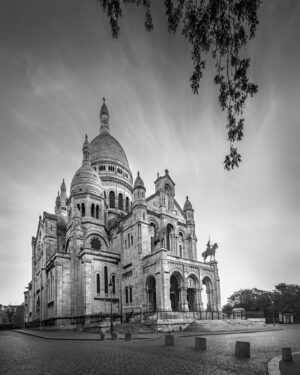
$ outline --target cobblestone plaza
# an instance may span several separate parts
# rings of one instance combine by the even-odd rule
[[[268,374],[267,367],[268,361],[281,353],[282,347],[287,346],[292,347],[293,351],[300,351],[300,325],[287,326],[282,330],[248,333],[207,335],[207,350],[200,352],[194,351],[194,342],[197,332],[181,333],[175,334],[175,346],[171,347],[164,346],[164,335],[154,334],[152,338],[127,342],[123,340],[114,341],[70,340],[63,340],[67,337],[66,333],[56,333],[57,340],[34,337],[15,332],[0,332],[0,373],[9,375],[22,374],[62,374],[159,374],[190,374],[227,375],[233,374],[264,375]],[[251,359],[237,359],[234,355],[235,341],[249,341],[251,348]],[[89,334],[92,339],[94,334]]]

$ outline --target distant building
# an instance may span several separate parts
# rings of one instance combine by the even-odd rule
[[[100,112],[100,133],[90,143],[86,137],[83,146],[83,162],[72,179],[69,196],[64,180],[56,198],[54,214],[45,212],[39,219],[36,237],[32,237],[32,278],[25,293],[25,321],[68,328],[75,324],[90,325],[97,321],[97,316],[109,316],[111,307],[115,316],[123,317],[138,312],[150,314],[157,311],[176,312],[184,318],[189,312],[210,311],[221,311],[220,300],[220,290],[217,261],[205,263],[197,260],[197,240],[195,232],[194,210],[188,197],[182,207],[175,199],[175,184],[167,170],[154,181],[155,191],[147,197],[144,183],[139,172],[134,181],[125,152],[120,144],[110,133],[109,113],[104,100]],[[207,302],[203,304],[203,294]]]

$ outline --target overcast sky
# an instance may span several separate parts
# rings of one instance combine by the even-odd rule
[[[23,293],[31,277],[31,237],[36,235],[38,218],[45,211],[53,213],[57,191],[64,177],[69,190],[72,177],[81,164],[82,157],[81,148],[86,132],[91,140],[99,133],[99,110],[104,95],[110,112],[111,133],[123,145],[134,177],[139,170],[150,196],[154,191],[153,180],[167,168],[176,185],[176,199],[182,206],[187,194],[195,210],[199,260],[210,235],[212,241],[219,244],[217,255],[221,283],[222,305],[235,290],[255,287],[271,291],[278,282],[299,284],[300,244],[300,150],[299,146],[300,70],[299,56],[300,34],[300,1],[265,0],[260,11],[260,23],[255,40],[251,42],[247,51],[251,59],[251,79],[259,85],[259,93],[247,104],[245,137],[240,147],[244,163],[236,170],[228,172],[223,169],[224,156],[228,151],[225,127],[225,115],[217,106],[217,89],[212,80],[212,73],[209,68],[202,82],[199,96],[194,95],[188,84],[192,69],[189,46],[181,36],[168,34],[160,4],[154,12],[154,31],[148,34],[143,27],[143,12],[132,7],[121,23],[121,34],[118,40],[111,39],[109,25],[96,0],[2,0],[0,6],[0,200],[0,304],[20,304],[23,300]]]

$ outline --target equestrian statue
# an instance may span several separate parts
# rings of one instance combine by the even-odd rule
[[[203,259],[204,257],[204,262],[206,262],[206,259],[209,255],[210,257],[210,261],[212,261],[212,256],[214,261],[215,259],[215,255],[217,247],[218,249],[218,244],[216,243],[215,242],[212,246],[210,243],[210,238],[209,241],[208,240],[206,251],[205,250],[202,254]]]

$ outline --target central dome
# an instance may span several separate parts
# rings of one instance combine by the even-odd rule
[[[129,168],[128,160],[124,151],[122,147],[118,141],[112,136],[109,133],[103,132],[93,139],[90,144],[91,148],[91,163],[94,164],[98,162],[101,162],[105,160],[109,160],[122,163],[128,168]]]

